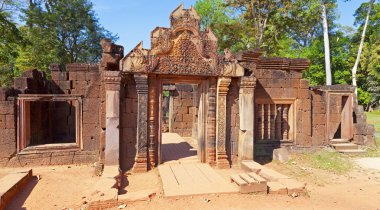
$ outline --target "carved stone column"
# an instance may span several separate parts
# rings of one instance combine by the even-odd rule
[[[256,84],[256,77],[240,77],[239,101],[240,128],[239,135],[239,156],[241,160],[253,160],[254,156],[254,91]]]
[[[136,88],[138,96],[137,132],[137,155],[134,167],[134,172],[144,172],[148,170],[148,134],[147,130],[148,126],[147,124],[148,116],[148,75],[140,74],[134,74],[134,78],[136,83]]]
[[[227,103],[226,98],[229,88],[229,86],[231,82],[231,78],[223,77],[218,79],[218,91],[217,89],[218,94],[217,115],[217,164],[218,168],[227,168],[231,167],[227,159],[226,146],[226,131],[227,127],[226,122],[226,105]]]
[[[282,138],[283,140],[287,140],[288,138],[288,114],[289,108],[288,110],[289,105],[285,104],[287,105],[283,105],[282,122]]]
[[[148,84],[149,92],[149,119],[148,123],[149,131],[149,168],[151,168],[155,167],[156,162],[155,158],[156,153],[156,149],[155,145],[156,145],[155,139],[156,125],[155,120],[156,116],[156,112],[155,105],[157,104],[156,97],[156,77],[156,75],[149,76],[149,86]]]
[[[120,96],[121,76],[119,71],[103,71],[103,80],[105,84],[106,96],[106,118],[105,151],[105,156],[104,165],[119,165],[119,155],[120,133],[119,127],[120,123]]]
[[[216,79],[214,78],[210,78],[209,82],[208,99],[209,106],[208,110],[207,129],[207,139],[208,145],[207,143],[208,163],[211,165],[215,165],[216,159],[216,84]]]

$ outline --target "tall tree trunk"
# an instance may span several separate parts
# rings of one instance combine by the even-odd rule
[[[366,30],[369,20],[369,18],[374,0],[370,0],[369,6],[367,14],[365,23],[361,37],[361,39],[360,43],[356,60],[352,70],[352,85],[354,86],[355,90],[355,94],[357,97],[357,84],[356,77],[357,69],[360,59],[365,38]]]
[[[332,79],[330,61],[330,49],[329,42],[328,27],[326,11],[326,9],[325,5],[323,1],[321,1],[322,13],[323,29],[324,39],[325,57],[325,62],[326,80],[326,85],[332,85]]]

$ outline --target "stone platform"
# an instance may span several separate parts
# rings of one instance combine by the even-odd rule
[[[207,194],[238,193],[238,188],[224,179],[211,168],[208,164],[198,163],[184,163],[182,164],[163,164],[158,167],[159,171],[163,184],[164,195],[167,197],[185,196]]]

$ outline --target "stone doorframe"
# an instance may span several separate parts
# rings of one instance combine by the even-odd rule
[[[207,131],[206,127],[208,118],[207,116],[209,105],[207,98],[208,98],[208,89],[209,82],[207,77],[199,77],[177,76],[176,77],[170,76],[161,76],[161,75],[157,77],[157,91],[156,100],[158,103],[157,112],[157,121],[158,123],[156,128],[157,138],[157,164],[162,164],[162,130],[160,129],[162,126],[162,121],[158,119],[162,119],[162,93],[164,84],[194,84],[198,85],[198,99],[200,108],[198,109],[204,114],[199,114],[198,123],[198,138],[197,136],[198,147],[197,151],[199,160],[203,163],[207,162],[206,150],[208,150],[207,139]]]
[[[353,123],[354,125],[352,114],[353,112],[354,94],[352,90],[346,91],[348,90],[326,90],[327,99],[326,106],[326,127],[325,132],[326,140],[329,141],[333,138],[331,134],[329,129],[327,129],[331,127],[331,115],[330,111],[331,109],[330,104],[332,99],[330,98],[333,96],[337,96],[341,98],[341,101],[343,97],[347,97],[347,100],[344,107],[343,106],[340,115],[341,126],[341,131],[345,131],[341,133],[341,138],[344,139],[353,139],[354,136],[353,131]]]

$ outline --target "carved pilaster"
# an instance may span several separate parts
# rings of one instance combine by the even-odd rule
[[[256,84],[256,77],[240,77],[239,102],[240,127],[239,136],[239,158],[242,160],[253,160],[254,156],[254,92]]]
[[[228,168],[231,166],[230,165],[227,159],[226,146],[226,128],[227,130],[226,123],[226,106],[227,102],[226,98],[229,88],[229,86],[231,82],[231,78],[221,77],[223,78],[219,78],[218,83],[218,105],[217,109],[218,117],[217,124],[218,122],[217,131],[217,164],[218,168]]]
[[[208,161],[210,165],[215,165],[216,159],[216,84],[216,79],[214,78],[210,78],[209,83],[210,81],[208,94],[209,96],[208,100],[209,102],[209,106],[207,123],[208,143],[207,149],[208,155]]]
[[[154,167],[156,162],[155,158],[156,152],[156,144],[155,140],[156,122],[155,124],[156,112],[155,105],[157,104],[156,97],[156,78],[154,74],[153,76],[149,76],[149,110],[149,119],[148,123],[149,131],[149,163],[149,167],[152,168]]]
[[[148,163],[148,135],[147,131],[148,125],[147,127],[148,113],[148,76],[143,74],[135,74],[134,77],[136,84],[136,88],[138,96],[137,132],[137,155],[134,167],[134,172],[143,172],[147,171]]]

